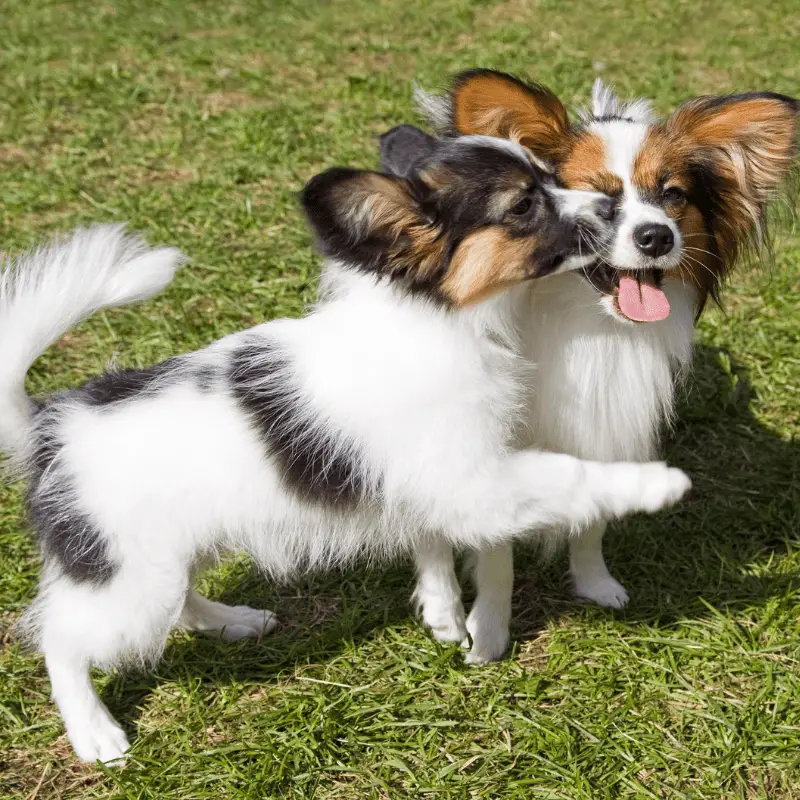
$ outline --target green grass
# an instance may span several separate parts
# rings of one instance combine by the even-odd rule
[[[21,486],[0,493],[0,794],[10,797],[239,798],[618,798],[800,798],[800,512],[798,292],[800,237],[783,226],[773,268],[741,270],[727,295],[727,313],[709,311],[700,324],[697,363],[666,456],[690,472],[697,486],[688,502],[667,513],[618,525],[607,541],[608,559],[633,596],[628,611],[617,613],[577,604],[569,595],[561,559],[543,568],[530,553],[519,557],[513,632],[517,643],[507,661],[481,669],[466,669],[456,649],[439,648],[413,618],[408,603],[413,577],[408,565],[314,577],[289,586],[271,586],[240,561],[204,579],[210,596],[277,609],[284,626],[264,642],[229,645],[175,634],[156,673],[99,676],[105,701],[136,737],[130,765],[118,772],[80,765],[70,754],[39,657],[22,651],[11,626],[36,589],[35,549],[22,527]],[[0,247],[14,252],[50,233],[92,220],[128,220],[152,239],[182,246],[193,260],[162,296],[140,307],[99,315],[68,336],[39,361],[30,377],[31,392],[69,387],[100,370],[112,356],[125,366],[141,366],[274,316],[298,314],[313,296],[318,267],[294,195],[310,175],[333,164],[373,165],[377,133],[411,117],[410,81],[439,85],[451,71],[479,64],[528,74],[554,87],[571,106],[586,100],[595,73],[613,80],[622,92],[651,95],[662,112],[693,94],[759,89],[798,94],[800,18],[793,0],[757,4],[618,0],[583,1],[347,0],[336,2],[40,2],[5,0],[0,53]]]

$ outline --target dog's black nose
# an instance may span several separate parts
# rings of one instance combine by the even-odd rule
[[[672,231],[666,224],[643,224],[633,231],[633,239],[638,249],[646,256],[656,258],[665,255],[671,251],[674,245],[674,237]]]
[[[602,219],[606,221],[611,221],[615,218],[617,210],[617,202],[615,198],[609,197],[604,197],[596,201],[595,206],[595,213]]]

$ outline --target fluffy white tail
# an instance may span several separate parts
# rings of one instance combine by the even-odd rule
[[[32,363],[52,344],[81,321],[100,309],[124,305],[151,297],[167,285],[185,257],[175,248],[149,248],[140,236],[126,233],[124,225],[117,224],[78,229],[64,239],[56,238],[51,244],[37,248],[13,262],[0,262],[0,450],[15,455],[25,444],[34,406],[24,390],[25,376]]]

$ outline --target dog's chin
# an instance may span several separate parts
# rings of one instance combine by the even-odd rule
[[[627,269],[614,266],[604,261],[598,261],[593,265],[583,270],[582,274],[599,296],[599,302],[607,314],[622,324],[631,325],[649,324],[665,319],[669,314],[669,303],[662,289],[663,280],[668,274],[668,270],[659,268],[645,268]],[[638,287],[638,298],[636,292],[632,286]]]

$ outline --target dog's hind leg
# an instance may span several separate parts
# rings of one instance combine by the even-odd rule
[[[65,725],[68,737],[78,757],[84,761],[91,762],[98,761],[112,763],[123,757],[129,746],[127,737],[99,697],[92,683],[89,672],[91,662],[79,647],[70,647],[67,642],[62,646],[54,646],[51,642],[45,649],[45,660],[51,683],[52,697],[58,707]]]
[[[178,621],[178,627],[184,630],[204,633],[219,638],[224,641],[234,641],[248,637],[257,638],[270,633],[275,629],[278,623],[276,615],[271,611],[252,608],[247,606],[230,606],[207,599],[195,591],[189,591]]]
[[[108,667],[132,661],[141,663],[154,660],[162,650],[169,632],[177,621],[187,591],[188,570],[181,565],[141,564],[134,566],[127,563],[104,583],[78,582],[60,575],[48,579],[28,615],[27,623],[37,638],[44,657],[51,682],[52,696],[62,715],[69,739],[81,760],[111,762],[120,759],[128,748],[127,738],[94,689],[90,676],[91,666]]]

